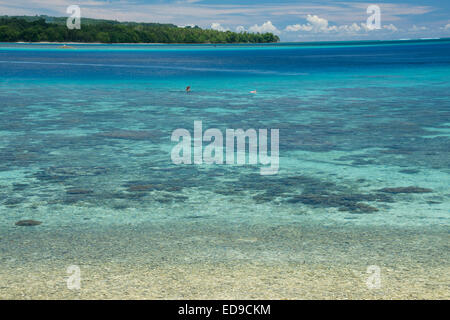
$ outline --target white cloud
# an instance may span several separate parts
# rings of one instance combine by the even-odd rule
[[[333,26],[334,27],[330,27],[330,29],[333,28],[336,30],[334,31],[340,31],[350,33],[358,33],[374,31],[378,30],[376,29],[372,29],[368,27],[366,23],[362,23],[358,24],[357,23],[353,23],[349,25],[343,25],[335,27]],[[396,27],[392,25],[392,27],[394,27],[395,28]]]
[[[236,32],[246,32],[246,30],[244,26],[237,26],[236,28]]]
[[[310,31],[312,30],[312,26],[308,25],[304,25],[296,24],[294,25],[288,25],[285,29],[285,31],[290,32],[306,31]]]
[[[312,26],[314,31],[327,31],[328,29],[328,20],[321,18],[316,15],[308,15],[306,19]]]
[[[350,33],[367,32],[372,30],[367,27],[366,23],[362,23],[358,24],[357,23],[353,23],[349,25],[345,25],[335,26],[337,25],[330,26],[328,20],[320,17],[316,15],[307,15],[306,19],[308,23],[304,24],[300,24],[288,25],[284,30],[288,32],[297,32],[302,31],[306,32],[321,33],[335,32]],[[383,26],[383,29],[395,32],[395,31],[399,30],[392,24]]]
[[[352,32],[357,32],[361,30],[366,30],[366,27],[368,30],[367,24],[363,23],[361,24],[362,26],[359,25],[355,23],[354,23],[348,27],[348,30]]]
[[[229,29],[224,27],[219,23],[212,23],[210,27],[211,29],[219,31],[229,31]]]
[[[267,21],[261,25],[257,25],[257,24],[254,25],[249,28],[249,31],[255,33],[264,33],[268,32],[273,33],[280,33],[280,31],[273,25],[271,21]]]
[[[450,23],[446,25],[444,27],[445,30],[450,30]]]
[[[310,15],[308,14],[306,18],[306,19],[308,23],[306,24],[300,25],[302,24],[288,25],[285,29],[285,31],[292,32],[305,31],[310,32],[308,31],[317,32],[325,32],[330,30],[328,26],[328,20],[321,18],[316,15]]]
[[[397,27],[396,27],[392,24],[388,24],[390,25],[385,25],[384,24],[383,29],[389,30],[394,32],[398,31]]]
[[[415,32],[419,31],[423,31],[428,30],[428,28],[424,26],[419,27],[415,25],[413,25],[413,27],[408,30],[411,31]]]

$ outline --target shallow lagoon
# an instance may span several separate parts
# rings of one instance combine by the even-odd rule
[[[76,294],[64,287],[65,267],[74,264],[86,269],[86,289],[92,276],[100,282],[111,276],[116,280],[81,297],[180,297],[182,290],[168,290],[182,283],[195,292],[184,297],[279,297],[283,298],[322,297],[448,297],[449,190],[450,70],[450,41],[429,41],[387,45],[250,47],[177,46],[127,47],[85,45],[73,50],[59,50],[51,45],[0,45],[0,230],[1,297],[71,297]],[[205,129],[280,128],[280,172],[274,176],[260,176],[258,166],[173,165],[170,158],[172,131],[180,127],[193,131],[194,120],[201,120]],[[391,282],[386,282],[386,292],[363,289],[368,265],[379,265]],[[232,281],[226,275],[215,278],[223,287],[196,281],[217,272],[234,274]],[[316,291],[288,274],[309,272]],[[248,269],[266,279],[246,296],[251,278]],[[26,219],[42,221],[41,226],[17,227],[14,222]],[[121,276],[134,283],[130,295],[124,294]],[[25,287],[21,284],[29,273],[36,278]],[[175,282],[173,268],[186,277]],[[160,289],[145,290],[157,279]],[[183,92],[187,84],[193,88],[190,94]],[[142,275],[151,272],[151,279]]]

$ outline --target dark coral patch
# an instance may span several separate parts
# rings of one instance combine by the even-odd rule
[[[391,198],[378,194],[300,194],[302,195],[297,195],[287,200],[288,203],[301,203],[316,207],[330,207],[339,208],[339,211],[345,211],[359,213],[369,213],[378,211],[378,209],[360,202],[363,201],[368,201],[391,202]]]
[[[273,200],[274,200],[274,196],[269,193],[262,193],[264,194],[260,194],[253,196],[253,200],[254,199],[256,203],[264,203],[269,202]]]
[[[412,186],[408,186],[410,187],[406,187],[386,188],[380,189],[377,191],[381,192],[394,194],[407,193],[430,193],[434,191],[431,189],[418,187]]]
[[[32,175],[41,181],[57,182],[61,182],[68,179],[73,178],[91,176],[95,176],[103,174],[107,172],[108,168],[95,166],[93,167],[52,167],[46,168]]]
[[[420,170],[414,169],[403,169],[405,170],[400,170],[399,173],[410,174],[416,174],[420,172]]]
[[[34,226],[42,224],[42,222],[41,221],[31,220],[21,220],[15,223],[16,226]]]
[[[28,184],[14,183],[13,186],[13,191],[22,191],[26,189],[26,188],[30,186]]]
[[[15,206],[19,204],[24,202],[25,199],[23,198],[10,198],[6,200],[3,204],[7,206]]]
[[[368,205],[364,203],[354,203],[356,204],[351,204],[345,207],[343,207],[339,208],[339,211],[346,211],[354,213],[369,213],[378,212],[379,210],[378,208]]]
[[[75,189],[70,189],[66,190],[66,193],[70,195],[83,195],[92,194],[93,192],[94,191],[84,189],[80,189],[74,188]]]

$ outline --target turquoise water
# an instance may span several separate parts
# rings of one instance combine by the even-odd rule
[[[245,226],[257,226],[263,230],[280,225],[294,225],[348,228],[414,228],[418,230],[441,230],[448,236],[450,213],[450,40],[436,41],[330,45],[213,46],[73,45],[75,49],[59,49],[57,45],[0,44],[0,224],[2,239],[34,238],[66,229],[78,242],[106,228],[150,225],[163,229],[170,225],[182,239],[184,231],[193,237],[192,222],[196,223],[199,237],[223,230],[233,234]],[[277,175],[261,176],[258,165],[173,165],[169,153],[176,144],[169,139],[173,130],[184,127],[192,133],[195,119],[203,122],[203,128],[236,129],[280,129],[280,169]],[[32,259],[26,248],[20,253],[3,240],[4,262]],[[25,219],[39,220],[43,224],[33,227],[16,227],[14,222]],[[275,256],[290,245],[280,236],[280,247],[270,249]],[[222,259],[218,250],[212,259]],[[188,84],[192,89],[188,95],[184,90]],[[47,256],[58,255],[47,248]],[[410,250],[420,250],[417,242]],[[204,251],[218,249],[213,244]],[[204,231],[217,225],[211,233]]]
[[[448,222],[449,143],[450,123],[449,78],[450,72],[449,41],[427,41],[392,45],[307,47],[291,46],[181,46],[123,46],[83,45],[71,50],[62,50],[54,45],[31,45],[5,44],[0,48],[1,82],[1,152],[2,218],[5,225],[25,216],[59,223],[50,215],[53,210],[76,210],[77,216],[65,215],[64,219],[83,224],[83,211],[88,208],[108,217],[101,221],[114,223],[136,219],[146,219],[148,210],[158,210],[161,219],[176,216],[189,216],[194,213],[185,206],[191,202],[222,207],[213,209],[214,216],[233,216],[227,209],[229,199],[235,198],[252,207],[256,204],[261,207],[262,219],[292,217],[292,213],[302,209],[310,219],[350,219],[367,223],[444,224]],[[170,141],[171,132],[179,127],[193,131],[194,120],[202,120],[204,128],[243,129],[280,128],[280,170],[277,176],[261,177],[256,166],[196,165],[173,165],[169,154],[175,143]],[[383,188],[409,186],[428,188],[434,192],[420,194],[396,194],[377,192]],[[378,210],[366,215],[358,215],[357,203],[369,204]],[[292,199],[302,194],[319,197],[296,202]],[[132,185],[155,185],[139,191]],[[254,213],[248,213],[241,219],[255,219]],[[183,89],[189,84],[193,91],[186,95]],[[330,194],[339,198],[328,202]]]

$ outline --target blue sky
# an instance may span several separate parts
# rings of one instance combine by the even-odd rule
[[[450,0],[397,0],[369,2],[350,0],[339,1],[319,0],[282,0],[277,2],[265,0],[252,1],[246,0],[13,0],[0,0],[0,15],[29,15],[44,14],[58,16],[66,16],[66,7],[75,4],[80,5],[82,17],[101,18],[126,21],[173,23],[182,26],[193,25],[220,30],[263,32],[268,31],[278,34],[282,41],[308,41],[331,40],[430,38],[435,37],[450,37]],[[371,4],[377,4],[381,10],[381,30],[367,30],[366,23],[368,15],[366,9]]]

